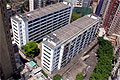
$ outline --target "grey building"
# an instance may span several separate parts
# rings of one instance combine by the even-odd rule
[[[6,80],[8,79],[6,78],[9,78],[16,70],[16,65],[14,55],[12,44],[11,40],[10,31],[9,23],[8,19],[9,21],[6,7],[6,0],[0,0],[0,75],[1,79]]]

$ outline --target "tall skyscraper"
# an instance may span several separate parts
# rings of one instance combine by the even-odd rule
[[[112,24],[111,24],[109,33],[112,34],[112,33],[119,34],[120,36],[120,3],[117,9],[116,13],[112,22]]]
[[[1,79],[5,80],[13,74],[16,70],[15,58],[14,57],[13,49],[11,41],[10,29],[9,24],[7,11],[6,6],[6,2],[5,4],[6,0],[0,0],[0,75]]]
[[[112,23],[114,19],[115,17],[116,19],[115,14],[117,17],[118,13],[116,12],[118,8],[118,7],[120,4],[120,0],[111,0],[109,4],[108,9],[106,9],[107,11],[105,17],[103,21],[103,25],[106,31],[107,32],[108,32]]]
[[[100,11],[100,16],[103,17],[106,9],[107,9],[107,7],[109,0],[104,0]]]

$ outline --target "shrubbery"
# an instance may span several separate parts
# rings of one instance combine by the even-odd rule
[[[76,80],[83,80],[83,75],[80,73],[78,73],[76,77]]]
[[[53,80],[61,80],[62,78],[63,77],[59,74],[55,74],[57,75],[53,76]]]

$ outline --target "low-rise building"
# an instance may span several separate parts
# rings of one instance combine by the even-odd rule
[[[89,43],[93,41],[97,33],[98,29],[98,27],[100,19],[99,17],[96,17],[92,15],[87,15],[71,23],[60,29],[55,31],[56,32],[51,33],[45,37],[42,43],[42,55],[41,60],[42,60],[41,62],[42,66],[45,70],[51,74],[55,71],[53,70],[60,69],[62,67],[64,67],[68,62],[69,64],[69,61],[73,59],[76,54],[80,53]]]
[[[43,74],[41,70],[42,70],[42,68],[37,66],[35,62],[33,61],[32,61],[25,63],[25,65],[23,71],[20,72],[21,76],[26,80],[46,80],[47,79]]]
[[[37,9],[33,11],[12,17],[11,19],[13,34],[14,39],[16,43],[19,47],[20,48],[22,47],[27,43],[32,40],[38,42],[40,42],[43,38],[46,35],[56,30],[61,28],[70,23],[71,16],[72,12],[72,7],[64,4],[62,3],[58,3],[56,4],[55,4],[42,8]]]

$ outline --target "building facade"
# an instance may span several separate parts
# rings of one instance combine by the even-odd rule
[[[114,18],[110,27],[109,33],[111,34],[115,33],[113,34],[117,34],[120,35],[120,3],[118,7],[115,15]]]
[[[14,55],[12,44],[11,40],[10,29],[9,24],[9,20],[6,7],[6,0],[0,0],[0,58],[1,56],[0,61],[0,78],[3,80],[7,80],[7,78],[9,78],[16,70],[16,65]]]
[[[102,6],[100,12],[100,16],[103,17],[106,9],[108,9],[105,7],[107,7],[109,0],[104,0],[102,4]]]
[[[64,26],[70,23],[70,20],[72,12],[72,7],[61,3],[56,3],[58,4],[55,4],[42,8],[37,9],[33,11],[20,15],[15,16],[11,18],[12,27],[13,31],[13,36],[16,43],[19,47],[21,47],[23,46],[27,43],[32,40],[37,42],[41,41],[44,36]]]
[[[55,71],[53,70],[60,69],[62,67],[64,67],[74,56],[82,51],[89,43],[93,41],[96,35],[98,28],[98,26],[100,18],[94,16],[88,15],[85,16],[77,20],[70,24],[66,25],[67,26],[62,28],[58,30],[57,30],[54,32],[47,35],[44,39],[42,43],[42,55],[41,59],[42,61],[41,60],[42,67],[49,73],[51,74]]]
[[[115,16],[115,14],[118,14],[116,12],[120,3],[120,0],[111,0],[107,9],[106,8],[107,11],[105,17],[103,21],[103,25],[106,30],[106,32],[108,32],[112,23]]]

